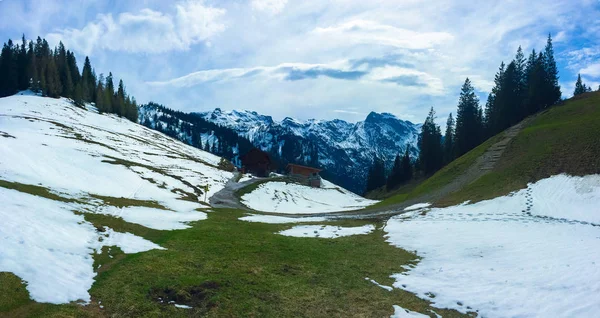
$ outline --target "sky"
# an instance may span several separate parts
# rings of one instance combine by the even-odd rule
[[[600,0],[472,1],[418,0],[219,0],[184,0],[180,1],[130,0],[0,0],[0,40],[43,37],[55,46],[60,41],[75,52],[80,68],[88,55],[97,74],[112,72],[115,78],[123,78],[127,91],[141,103],[153,101],[171,108],[188,112],[208,111],[215,108],[252,110],[281,119],[288,117],[300,119],[341,119],[354,122],[364,119],[370,111],[387,112],[416,123],[423,122],[431,106],[435,109],[440,123],[444,123],[450,112],[455,112],[461,85],[468,76],[472,80],[483,105],[493,83],[493,77],[501,62],[510,62],[520,44],[526,53],[543,50],[548,34],[552,34],[563,97],[571,96],[577,75],[581,73],[584,82],[596,89],[600,83]]]

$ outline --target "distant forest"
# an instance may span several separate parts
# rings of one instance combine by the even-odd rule
[[[94,102],[99,112],[113,113],[135,122],[137,121],[137,105],[135,99],[127,94],[122,80],[120,80],[117,88],[115,88],[112,73],[105,77],[101,74],[97,76],[87,56],[80,74],[74,53],[66,49],[62,42],[52,50],[47,41],[39,37],[34,41],[27,41],[23,35],[21,44],[14,44],[12,40],[4,43],[0,56],[0,97],[10,96],[22,90],[29,89],[44,96],[56,98],[61,97],[71,98],[76,104],[80,106],[87,102]]]
[[[407,162],[406,155],[402,158],[398,154],[390,174],[386,175],[385,164],[376,157],[370,169],[366,192],[385,186],[389,190],[409,181],[415,175],[430,176],[447,164],[471,150],[489,138],[524,119],[561,101],[561,91],[558,81],[558,72],[555,60],[551,36],[549,35],[543,52],[532,51],[526,59],[520,46],[513,60],[507,65],[502,61],[494,79],[494,86],[483,109],[468,77],[462,86],[455,118],[451,113],[448,118],[444,135],[441,131],[440,126],[435,123],[436,113],[432,107],[422,127],[418,144],[420,152],[416,160]],[[592,90],[582,83],[580,76],[574,94],[579,94]]]

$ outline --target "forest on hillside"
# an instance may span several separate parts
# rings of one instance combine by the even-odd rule
[[[70,98],[79,106],[85,103],[95,103],[99,112],[113,113],[135,122],[138,120],[136,99],[126,93],[124,82],[120,80],[116,88],[115,86],[112,73],[105,77],[102,73],[98,77],[91,65],[90,58],[86,57],[81,73],[78,66],[75,55],[72,51],[66,49],[61,41],[53,50],[47,41],[39,37],[34,41],[28,41],[23,34],[21,44],[16,44],[10,39],[4,44],[0,54],[0,97],[9,96],[23,90],[29,89],[44,96],[55,98],[63,97]]]
[[[366,192],[385,186],[390,190],[411,180],[415,175],[430,176],[444,166],[482,143],[489,138],[518,123],[526,117],[543,110],[561,101],[562,92],[558,80],[559,79],[551,36],[549,35],[544,50],[540,52],[532,50],[527,59],[520,45],[513,60],[507,64],[502,62],[494,78],[494,85],[483,108],[470,79],[467,77],[461,89],[455,118],[451,112],[448,117],[444,134],[436,121],[436,112],[432,106],[421,129],[419,140],[419,156],[414,160],[407,160],[406,155],[396,157],[391,173],[386,173],[384,164],[380,159],[375,158],[369,174]],[[579,75],[574,94],[576,95],[591,91],[591,88],[583,84]]]

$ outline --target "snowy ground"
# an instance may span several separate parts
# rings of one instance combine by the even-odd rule
[[[251,214],[240,218],[240,220],[251,222],[255,222],[273,224],[299,223],[310,222],[322,222],[327,220],[327,218],[321,217],[287,217],[270,215]]]
[[[325,225],[298,225],[278,233],[285,236],[302,237],[327,238],[335,238],[354,235],[361,235],[368,234],[374,231],[375,227],[372,225],[366,225],[358,227],[345,227]]]
[[[161,230],[188,228],[187,222],[205,219],[206,213],[197,211],[208,206],[202,202],[221,189],[232,174],[217,168],[221,158],[190,147],[149,129],[112,115],[102,115],[75,107],[66,99],[43,98],[26,93],[0,99],[0,220],[0,271],[13,272],[27,282],[27,287],[33,299],[42,302],[62,303],[80,299],[89,301],[88,291],[95,275],[90,254],[104,245],[119,245],[125,253],[133,253],[161,247],[129,233],[118,233],[109,229],[99,232],[80,215],[72,212],[99,213],[122,218],[126,221]],[[19,192],[8,188],[29,189]],[[202,193],[205,186],[209,188],[207,194]],[[73,199],[77,203],[65,203]]]
[[[538,182],[511,195],[473,204],[456,206],[440,209],[418,210],[389,219],[385,230],[391,244],[416,253],[422,258],[416,266],[406,266],[406,272],[393,275],[396,281],[394,287],[407,290],[431,301],[435,307],[455,309],[462,312],[476,311],[483,317],[597,317],[600,308],[600,227],[587,222],[600,223],[600,175],[573,177],[559,175]]]
[[[293,183],[277,182],[269,182],[262,184],[255,190],[242,196],[242,203],[250,208],[258,211],[284,213],[317,213],[343,211],[360,209],[379,202],[363,198],[330,182],[323,180],[321,188],[314,188]]]

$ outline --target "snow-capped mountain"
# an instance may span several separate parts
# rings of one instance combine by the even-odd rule
[[[209,112],[197,113],[203,118],[220,126],[231,128],[241,136],[247,138],[256,146],[282,157],[284,162],[294,162],[316,165],[326,170],[321,174],[331,181],[353,191],[360,193],[364,190],[367,173],[375,156],[383,158],[387,165],[391,165],[396,155],[405,151],[407,144],[412,157],[418,154],[417,142],[420,125],[399,119],[392,114],[371,112],[363,122],[351,123],[339,119],[331,120],[314,120],[300,121],[287,117],[281,121],[276,121],[270,116],[259,114],[253,111],[223,111],[218,108]]]

